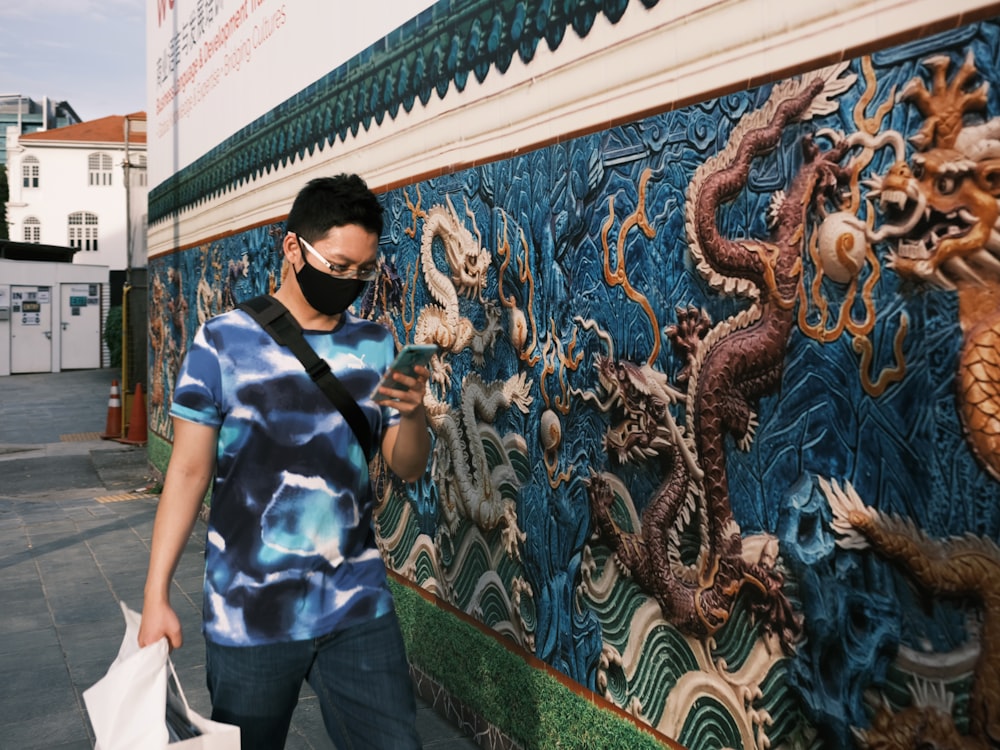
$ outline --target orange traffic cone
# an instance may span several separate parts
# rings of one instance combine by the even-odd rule
[[[131,415],[127,431],[127,436],[119,441],[128,444],[144,445],[147,441],[147,422],[145,401],[141,384],[137,382],[134,396],[132,403]]]
[[[108,405],[108,409],[105,432],[101,435],[102,439],[116,439],[121,437],[122,431],[122,405],[119,387],[117,380],[113,380]]]

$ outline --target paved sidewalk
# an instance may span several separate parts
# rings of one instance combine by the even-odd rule
[[[158,483],[142,448],[99,439],[105,425],[113,370],[97,370],[0,377],[0,750],[82,750],[94,744],[81,693],[102,677],[117,653],[125,630],[118,601],[140,610]],[[206,716],[210,711],[204,675],[204,647],[199,631],[204,527],[199,521],[178,568],[172,600],[183,622],[185,646],[173,654],[174,663],[192,707]],[[325,733],[315,697],[306,685],[286,745],[290,750],[333,748]],[[478,746],[423,703],[418,703],[418,727],[426,749],[467,750]]]

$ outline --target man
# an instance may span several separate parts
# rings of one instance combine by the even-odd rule
[[[179,374],[173,400],[174,444],[154,525],[139,641],[144,647],[166,636],[172,649],[182,645],[181,626],[168,598],[171,580],[214,472],[215,476],[207,532],[203,612],[207,674],[214,719],[242,727],[242,748],[282,748],[303,680],[308,679],[319,699],[326,728],[337,748],[419,748],[415,724],[415,703],[400,631],[372,527],[373,498],[365,452],[346,421],[287,348],[281,347],[242,309],[209,320],[199,330]],[[419,367],[416,377],[393,373],[399,388],[381,387],[382,407],[370,397],[392,360],[395,340],[383,326],[355,317],[348,309],[376,274],[383,212],[373,192],[354,174],[309,181],[293,202],[282,247],[288,272],[275,296],[303,329],[306,339],[360,404],[389,468],[408,482],[425,472],[430,443],[422,402],[429,371]]]

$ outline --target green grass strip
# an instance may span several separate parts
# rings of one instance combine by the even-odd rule
[[[531,665],[525,659],[469,623],[430,602],[417,591],[389,578],[410,661],[458,700],[527,750],[538,748],[578,748],[618,750],[622,748],[658,750],[666,745],[628,720],[591,702],[565,685],[551,672]]]

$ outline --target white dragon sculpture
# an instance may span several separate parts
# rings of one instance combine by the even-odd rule
[[[471,347],[475,364],[480,366],[485,363],[484,354],[493,344],[499,331],[500,318],[497,304],[483,300],[482,295],[487,283],[492,254],[481,246],[480,239],[462,223],[449,198],[447,206],[436,205],[427,210],[421,239],[420,266],[429,293],[435,303],[424,306],[421,310],[415,327],[414,340],[421,344],[435,343],[446,353],[457,353]],[[481,330],[477,330],[471,320],[460,313],[460,298],[477,299],[483,305],[486,316],[486,326]],[[434,254],[434,238],[440,238],[449,274],[439,269]],[[446,387],[449,370],[442,361],[442,368],[435,372],[436,381]]]
[[[421,213],[425,219],[421,237],[420,266],[432,303],[421,308],[414,330],[414,342],[437,344],[442,350],[434,362],[432,379],[437,388],[428,389],[425,401],[429,424],[436,437],[432,472],[440,489],[447,534],[454,534],[462,517],[468,518],[485,532],[504,525],[503,540],[508,553],[517,557],[517,545],[525,536],[519,529],[513,494],[519,482],[508,456],[510,438],[500,438],[491,424],[500,410],[514,406],[526,414],[532,401],[530,394],[531,381],[522,372],[502,381],[486,382],[473,371],[462,378],[460,401],[455,408],[436,393],[446,393],[453,383],[447,357],[470,349],[475,366],[484,366],[486,353],[493,347],[500,329],[500,309],[496,302],[483,299],[493,254],[481,246],[480,238],[465,226],[448,197],[446,206],[438,204]],[[480,330],[460,309],[461,299],[480,302],[485,316],[485,326]],[[442,271],[435,256],[435,239],[439,239],[449,271]],[[491,469],[485,443],[494,445],[491,455],[502,457]],[[467,209],[466,213],[474,222],[474,215]]]

